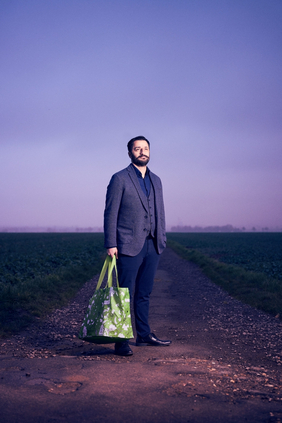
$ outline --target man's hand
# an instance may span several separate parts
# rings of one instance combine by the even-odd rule
[[[107,249],[107,254],[113,258],[115,254],[117,260],[118,258],[118,251],[116,247],[111,248]]]

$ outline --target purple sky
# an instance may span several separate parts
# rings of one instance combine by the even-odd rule
[[[218,225],[282,227],[282,0],[42,0],[0,0],[0,97],[0,226],[102,226],[106,187],[112,174],[128,165],[126,145],[129,138],[142,134],[151,141],[151,170],[159,175],[163,181],[168,228],[172,225]]]

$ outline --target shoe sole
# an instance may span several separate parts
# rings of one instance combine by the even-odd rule
[[[124,354],[115,352],[115,355],[122,356],[132,356],[133,354],[133,352],[128,353]]]
[[[136,343],[136,346],[158,346],[163,347],[171,345],[169,344],[161,344],[155,343],[157,344],[149,343]]]

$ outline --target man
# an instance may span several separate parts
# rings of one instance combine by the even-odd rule
[[[119,283],[121,287],[128,287],[132,299],[135,285],[134,302],[134,307],[137,336],[136,345],[141,346],[151,345],[158,346],[168,346],[172,341],[158,339],[151,331],[148,321],[149,311],[149,299],[153,286],[154,278],[160,256],[166,245],[165,219],[161,179],[147,168],[150,157],[150,143],[145,137],[139,136],[130,140],[127,145],[128,153],[132,163],[128,167],[113,175],[107,189],[104,223],[105,245],[108,254],[112,257],[116,254]],[[115,344],[115,351],[116,355],[128,356],[133,354],[128,341]]]

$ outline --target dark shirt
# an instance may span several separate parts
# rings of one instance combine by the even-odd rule
[[[150,172],[148,168],[146,170],[145,176],[143,179],[142,174],[137,167],[132,164],[133,167],[136,173],[142,190],[146,196],[147,197],[149,197],[150,192],[151,188],[151,182],[149,174]]]

